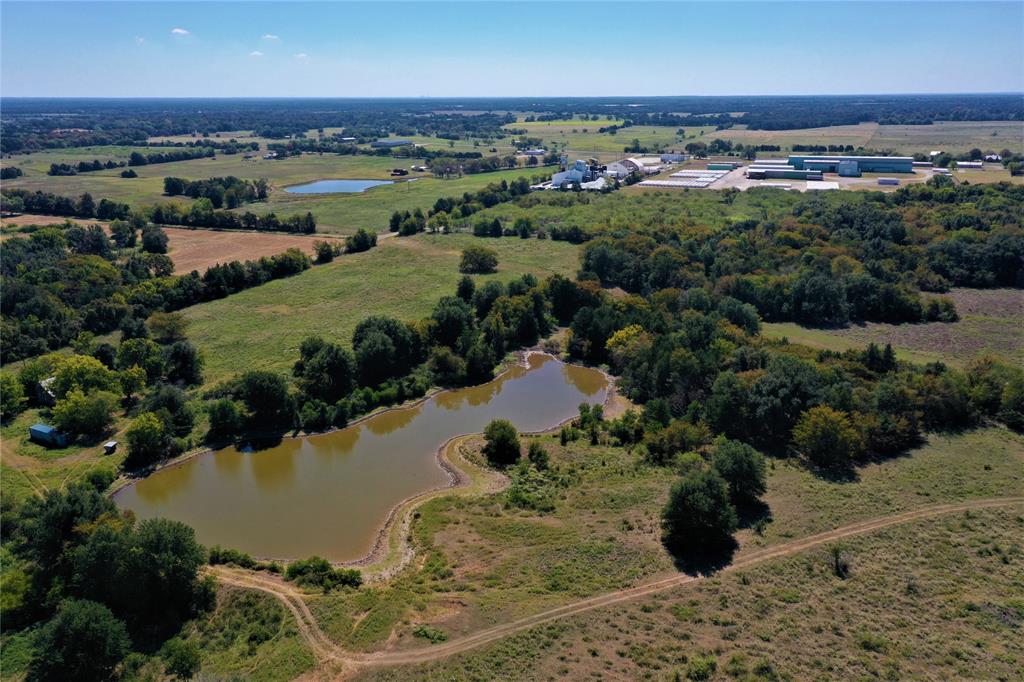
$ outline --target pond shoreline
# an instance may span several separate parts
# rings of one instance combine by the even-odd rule
[[[405,566],[412,555],[407,538],[412,516],[409,512],[440,493],[466,488],[472,484],[473,476],[463,468],[494,475],[485,477],[498,480],[499,484],[490,486],[497,492],[507,484],[507,479],[500,473],[477,466],[467,461],[456,463],[450,449],[456,442],[480,434],[474,431],[451,436],[434,451],[434,461],[448,478],[444,483],[422,491],[401,500],[392,506],[380,527],[376,531],[373,544],[365,555],[357,559],[330,562],[336,566],[367,568],[385,563],[393,555],[392,548],[400,554],[399,566],[382,569],[389,573]],[[298,432],[289,434],[267,433],[272,437],[277,436],[283,440],[294,440],[328,434],[359,425],[366,421],[392,411],[414,408],[443,393],[461,389],[466,387],[446,388],[435,387],[420,398],[397,405],[379,408],[343,426],[310,433]],[[158,472],[180,466],[201,455],[213,454],[227,446],[201,448],[159,465],[139,476],[123,477],[116,482],[107,495],[116,501],[118,494]],[[561,362],[557,356],[538,347],[517,351],[504,363],[501,371],[484,384],[499,380],[516,367],[529,367],[529,358],[534,355],[546,356]],[[603,404],[607,407],[612,404],[617,394],[613,377],[599,368],[588,368],[600,372],[606,382]],[[539,430],[519,432],[525,435],[537,435],[553,431],[575,418],[574,416]],[[403,533],[398,546],[392,547],[392,534],[396,526],[401,526]],[[260,561],[286,562],[300,557],[285,558],[253,555]],[[258,438],[260,434],[249,434],[253,438]]]

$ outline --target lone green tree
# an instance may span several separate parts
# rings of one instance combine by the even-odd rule
[[[484,430],[485,444],[483,451],[489,462],[494,466],[503,467],[514,464],[520,458],[520,444],[517,431],[510,421],[503,419],[497,419],[491,421]]]
[[[498,264],[498,253],[492,249],[476,245],[470,246],[463,250],[459,270],[463,273],[485,274],[495,272]]]
[[[672,486],[668,502],[663,512],[664,541],[674,551],[689,553],[699,553],[721,547],[728,543],[738,524],[737,515],[729,496],[728,484],[715,469],[693,469]]]

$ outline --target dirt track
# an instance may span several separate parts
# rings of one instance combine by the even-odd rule
[[[373,653],[348,652],[331,641],[320,628],[305,602],[302,593],[282,580],[257,573],[219,566],[208,570],[221,582],[238,587],[257,590],[270,594],[282,602],[295,618],[301,635],[323,667],[314,676],[341,679],[363,666],[416,664],[443,659],[495,641],[518,632],[555,620],[642,597],[703,580],[705,576],[683,574],[653,581],[629,588],[585,599],[427,648],[404,651],[385,651]],[[750,567],[774,559],[789,556],[823,544],[905,523],[968,510],[1019,505],[1024,504],[1024,497],[1005,497],[931,506],[885,517],[868,520],[752,552],[722,570],[728,572]]]

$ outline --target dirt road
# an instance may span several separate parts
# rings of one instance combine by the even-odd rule
[[[416,664],[443,659],[495,641],[518,632],[558,619],[632,600],[704,580],[706,576],[681,574],[645,583],[638,586],[588,598],[430,647],[403,651],[384,651],[372,653],[348,652],[330,640],[320,628],[305,602],[302,593],[280,579],[259,573],[218,566],[209,569],[210,573],[223,583],[242,588],[259,590],[278,598],[295,617],[300,633],[323,667],[320,672],[340,680],[362,666]],[[721,572],[729,572],[747,568],[770,560],[793,555],[823,544],[901,524],[943,515],[978,509],[1024,505],[1024,497],[1006,497],[937,505],[864,521],[752,552],[740,558]]]

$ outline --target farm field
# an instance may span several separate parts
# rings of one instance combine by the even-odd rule
[[[531,178],[534,174],[550,174],[550,169],[522,169],[467,175],[460,178],[441,179],[425,176],[412,181],[404,181],[391,185],[374,187],[364,192],[348,194],[295,195],[275,190],[266,203],[260,205],[262,210],[275,212],[282,217],[309,211],[316,215],[318,232],[344,234],[350,234],[361,228],[380,233],[387,230],[389,218],[394,211],[414,210],[419,208],[426,212],[440,197],[458,196],[478,190],[491,183],[516,180],[521,177]],[[390,168],[398,165],[395,160],[391,160]]]
[[[481,240],[464,234],[386,239],[369,252],[347,255],[293,277],[277,280],[220,300],[193,306],[183,311],[190,321],[189,338],[206,354],[205,380],[209,386],[252,368],[288,372],[297,358],[299,342],[308,335],[319,334],[347,345],[357,323],[370,314],[386,314],[405,321],[426,316],[441,296],[453,294],[459,277],[458,264],[463,247]],[[495,239],[485,243],[499,252],[499,266],[497,274],[476,277],[480,280],[492,278],[507,281],[529,272],[541,279],[551,274],[573,275],[577,267],[577,246],[548,240]]]
[[[305,235],[262,231],[216,230],[164,227],[168,240],[168,254],[174,262],[175,267],[174,274],[184,274],[195,270],[201,273],[211,266],[220,263],[251,260],[278,254],[295,247],[310,255],[314,254],[314,243],[319,240],[341,241],[327,235]],[[65,218],[25,214],[12,217],[5,217],[2,222],[3,228],[9,228],[0,235],[0,240],[16,236],[18,228],[30,225],[47,226],[64,224]],[[109,224],[102,221],[73,220],[79,224],[99,224],[108,230]]]
[[[900,358],[920,363],[939,361],[960,367],[982,355],[989,354],[1013,362],[1024,363],[1024,293],[1015,289],[953,289],[948,295],[955,303],[961,319],[954,323],[901,324],[868,323],[837,329],[819,329],[803,327],[794,323],[767,323],[763,325],[762,335],[777,338],[786,337],[792,342],[814,347],[843,351],[850,348],[862,348],[871,342],[882,345],[890,342]]]
[[[716,137],[745,144],[774,144],[782,147],[786,153],[795,144],[815,145],[842,144],[881,150],[888,149],[907,154],[940,150],[956,154],[966,152],[973,148],[1000,150],[1007,148],[1018,153],[1024,152],[1024,128],[1019,121],[967,121],[963,122],[937,122],[930,125],[882,125],[874,123],[776,131],[750,130],[741,126],[711,133],[708,141]],[[628,135],[628,130],[622,133]]]
[[[176,274],[184,274],[194,270],[202,273],[212,265],[234,261],[256,260],[262,257],[280,254],[291,248],[298,248],[311,257],[314,252],[313,242],[323,238],[312,235],[298,235],[271,232],[221,231],[166,227],[169,249],[168,254],[174,262]]]
[[[121,169],[99,171],[71,176],[52,177],[44,174],[51,161],[47,161],[44,168],[12,181],[5,181],[5,186],[77,197],[87,191],[96,199],[107,198],[128,203],[136,207],[165,202],[192,203],[186,196],[168,197],[163,194],[163,178],[172,176],[195,180],[232,175],[247,179],[267,178],[271,185],[270,197],[266,202],[247,204],[237,210],[259,213],[275,212],[282,216],[312,212],[317,218],[319,232],[350,234],[361,228],[378,232],[385,231],[390,214],[396,210],[429,209],[440,196],[455,196],[482,188],[489,183],[546,173],[551,170],[526,168],[445,179],[439,179],[427,174],[401,179],[393,185],[379,186],[360,193],[347,194],[295,195],[284,191],[286,186],[324,179],[373,179],[390,180],[390,169],[398,167],[407,168],[415,160],[368,156],[350,156],[306,154],[281,160],[245,159],[240,154],[136,167],[139,178],[125,179],[119,177]]]

